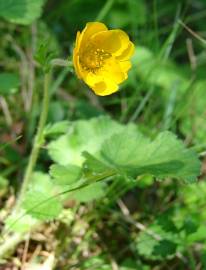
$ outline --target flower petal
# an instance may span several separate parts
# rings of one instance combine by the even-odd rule
[[[102,76],[96,74],[91,72],[87,72],[87,73],[84,78],[84,80],[88,86],[89,85],[91,87],[93,87],[94,84],[100,81],[102,81]]]
[[[125,76],[124,72],[122,72],[121,66],[119,64],[115,59],[116,58],[111,58],[107,60],[104,66],[104,67],[101,72],[102,76],[109,79],[114,81],[115,83],[119,84],[125,80]]]
[[[109,75],[107,72],[107,74],[103,72],[98,72],[98,74],[95,74],[91,72],[89,72],[86,77],[85,80],[86,84],[98,95],[104,96],[116,92],[118,89],[118,84],[110,77],[112,76],[106,76],[104,75]]]
[[[109,95],[117,91],[118,91],[118,85],[112,81],[110,80],[103,80],[105,81],[101,81],[95,84],[92,88],[94,92],[98,95],[103,96]]]
[[[130,41],[127,48],[123,51],[122,52],[120,55],[116,56],[116,59],[122,61],[129,60],[134,53],[135,48],[133,43]]]
[[[109,30],[107,31],[99,32],[92,37],[92,41],[95,42],[96,46],[98,46],[98,48],[102,49],[116,56],[121,55],[121,54],[128,46],[130,41],[128,36],[124,31],[120,30]]]
[[[87,23],[85,28],[84,29],[81,34],[81,41],[79,42],[84,43],[86,43],[88,40],[89,39],[95,34],[102,31],[107,31],[108,29],[105,25],[105,24],[98,22],[91,22]]]
[[[80,46],[81,40],[81,35],[80,31],[78,31],[76,37],[75,47],[78,51]]]
[[[78,57],[79,52],[78,54],[80,43],[79,45],[80,41],[80,32],[78,32],[76,37],[76,41],[75,46],[73,50],[73,62],[76,73],[78,77],[79,78],[81,79],[82,78],[81,69],[79,65],[79,55]]]
[[[127,75],[127,73],[131,67],[132,66],[130,61],[120,61],[119,64],[121,68],[122,72],[126,73]]]

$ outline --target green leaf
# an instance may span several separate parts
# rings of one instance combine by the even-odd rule
[[[123,126],[114,121],[107,117],[98,117],[90,120],[80,120],[72,123],[69,129],[67,134],[61,136],[56,140],[52,141],[48,146],[49,154],[51,156],[52,160],[59,164],[63,165],[72,164],[80,166],[84,163],[85,157],[81,154],[85,151],[89,152],[90,154],[94,154],[98,152],[101,148],[101,146],[105,139],[110,137],[113,134],[123,129]]]
[[[43,0],[0,0],[0,16],[9,21],[14,23],[26,25],[31,23],[36,19],[40,17],[42,12],[42,8],[45,1]]]
[[[49,175],[45,173],[38,171],[37,171],[33,173],[30,186],[28,187],[34,189],[40,192],[46,192],[50,193],[53,192],[54,188],[54,186],[51,180]]]
[[[166,212],[159,217],[150,225],[148,225],[146,230],[141,232],[136,240],[136,247],[139,254],[146,258],[153,260],[160,259],[158,260],[163,260],[169,256],[175,256],[176,250],[178,245],[181,246],[181,241],[178,229],[176,227],[173,222],[171,218],[171,212]]]
[[[55,56],[56,53],[55,52],[50,50],[50,40],[45,40],[45,41],[41,43],[38,47],[36,52],[34,56],[35,59],[40,65],[44,71],[44,72],[48,72],[51,68],[51,61]]]
[[[69,128],[69,121],[61,121],[56,123],[55,123],[51,125],[52,124],[48,124],[45,128],[44,131],[44,135],[48,137],[49,136],[55,136],[57,135],[66,133]]]
[[[182,142],[176,138],[176,136],[169,132],[163,132],[158,135],[155,140],[151,141],[137,131],[134,126],[130,125],[123,132],[114,135],[106,141],[102,147],[101,154],[102,157],[107,163],[116,168],[122,173],[126,172],[135,176],[145,174],[151,174],[159,178],[171,177],[181,179],[190,182],[195,181],[200,172],[200,163],[196,154],[191,150],[186,148]]]
[[[53,180],[56,184],[61,185],[70,185],[75,183],[81,178],[82,174],[82,170],[80,167],[73,165],[62,166],[62,165],[55,164],[50,167],[50,175],[54,178]]]
[[[102,257],[104,256],[98,255],[100,256],[94,256],[90,257],[86,260],[84,261],[82,265],[84,267],[81,269],[91,269],[106,270],[110,270],[112,269],[109,263],[110,262],[107,262],[106,258]]]
[[[56,140],[50,143],[48,147],[51,158],[61,165],[73,164],[80,166],[84,163],[84,168],[91,172],[101,173],[111,169],[118,171],[120,174],[135,177],[141,175],[152,175],[160,179],[168,177],[176,178],[191,182],[196,179],[200,172],[200,163],[195,152],[186,148],[182,142],[177,139],[175,135],[169,132],[162,132],[152,141],[140,133],[135,126],[131,124],[126,126],[120,125],[108,118],[104,117],[100,117],[85,121],[78,121],[73,124],[66,135],[61,136]]]
[[[30,189],[27,193],[26,195],[23,203],[23,207],[27,210],[30,215],[38,219],[43,220],[49,220],[57,217],[60,213],[62,209],[62,205],[58,198],[54,197],[51,197],[55,195],[36,191],[35,189]]]
[[[149,234],[145,233],[140,233],[137,241],[137,245],[136,246],[139,254],[145,257],[150,259],[154,259],[154,256],[152,254],[155,246],[157,242],[157,240]]]
[[[177,244],[172,241],[168,240],[161,240],[154,248],[153,254],[159,256],[163,257],[164,258],[170,256],[168,255],[172,255],[175,254],[177,246]]]
[[[16,93],[20,84],[19,76],[17,74],[5,72],[0,74],[0,95],[8,95]]]
[[[199,225],[196,231],[187,236],[187,239],[186,240],[188,244],[197,244],[197,242],[201,242],[199,241],[205,242],[206,228],[204,223],[205,219],[203,219],[202,224],[197,224]],[[197,213],[197,210],[196,211]]]
[[[80,202],[88,202],[93,200],[98,199],[104,196],[105,192],[105,184],[103,183],[97,182],[92,184],[91,184],[88,186],[80,189],[76,191],[70,193],[70,197],[69,198],[76,200]]]
[[[26,192],[24,200],[22,204],[22,206],[26,211],[27,214],[31,215],[31,216],[41,220],[49,220],[57,217],[60,213],[62,209],[62,205],[59,197],[55,195],[58,192],[50,179],[49,175],[40,172],[36,172],[33,176],[31,185],[30,186],[28,191]]]
[[[85,151],[81,154],[85,157],[85,161],[83,165],[84,169],[85,172],[98,173],[102,173],[108,170],[108,166],[107,166],[102,162],[93,156],[89,153]]]
[[[10,231],[21,232],[27,232],[31,230],[32,226],[36,225],[38,221],[37,219],[28,214],[25,213],[27,212],[23,209],[20,209],[17,214],[17,212],[12,213],[12,215],[8,216],[5,221],[6,229],[6,230]]]
[[[187,217],[184,221],[184,223],[183,227],[187,235],[195,233],[198,229],[199,225],[197,221],[192,219],[191,217]]]
[[[185,205],[192,209],[192,208],[196,209],[197,206],[200,207],[203,205],[204,205],[206,196],[206,181],[200,181],[200,182],[190,185],[186,186],[182,189],[180,194],[183,200]]]

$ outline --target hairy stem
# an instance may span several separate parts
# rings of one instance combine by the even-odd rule
[[[37,161],[39,153],[39,151],[44,142],[44,137],[43,133],[47,118],[49,105],[49,86],[51,73],[46,73],[44,79],[44,89],[42,105],[40,117],[38,125],[37,132],[35,137],[33,146],[29,159],[28,166],[27,166],[23,180],[22,186],[20,192],[16,207],[16,209],[18,209],[22,201],[29,184],[31,179],[32,173]]]

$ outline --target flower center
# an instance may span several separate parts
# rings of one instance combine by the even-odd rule
[[[82,67],[84,70],[94,72],[104,66],[105,60],[111,57],[111,54],[103,50],[104,49],[95,48],[92,46],[87,46],[87,48],[81,53],[80,54],[80,63]]]

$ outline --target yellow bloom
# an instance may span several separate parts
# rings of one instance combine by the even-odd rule
[[[129,39],[128,35],[123,30],[109,30],[103,23],[95,22],[89,22],[82,32],[78,32],[77,34],[75,47],[73,53],[73,60],[74,66],[77,76],[81,79],[98,95],[105,96],[113,93],[118,90],[118,85],[128,78],[127,74],[131,66],[130,59],[134,51],[134,44]]]

